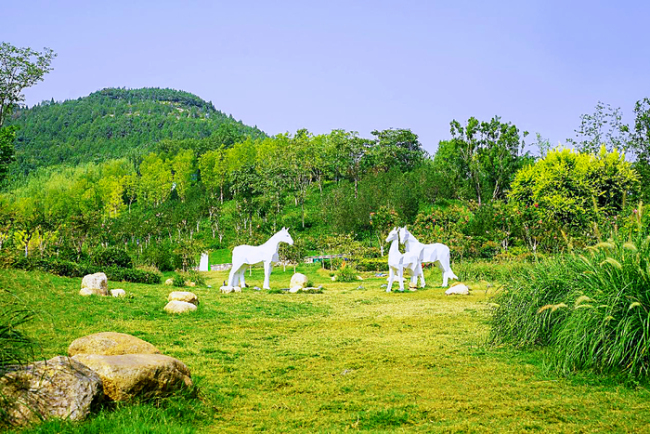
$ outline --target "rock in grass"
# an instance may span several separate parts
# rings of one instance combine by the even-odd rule
[[[82,281],[80,294],[85,296],[90,295],[96,295],[107,296],[108,294],[107,276],[103,273],[94,273],[96,274],[85,275]]]
[[[169,313],[183,313],[196,311],[197,308],[195,304],[177,300],[171,300],[164,308],[164,310]]]
[[[48,360],[37,362],[27,366],[20,366],[10,367],[7,373],[0,378],[0,393],[3,403],[3,411],[7,412],[10,420],[16,425],[23,425],[43,420],[54,419],[67,419],[76,421],[85,419],[88,415],[103,399],[104,395],[101,380],[97,373],[86,366],[68,357],[60,356]]]
[[[109,293],[114,297],[125,297],[126,295],[126,293],[124,289],[114,289],[109,291]]]
[[[296,273],[292,276],[289,287],[292,289],[295,287],[299,287],[298,291],[299,290],[307,286],[308,282],[308,280],[307,276],[301,273]]]
[[[171,286],[173,286],[174,280],[173,282],[173,278],[171,278],[167,279],[164,283],[164,285]]]
[[[155,346],[139,338],[127,334],[112,332],[103,332],[82,337],[73,341],[68,348],[68,355],[73,356],[79,354],[123,355],[124,354],[159,354],[160,352]]]
[[[112,400],[117,401],[123,401],[138,397],[151,397],[168,395],[185,387],[191,386],[192,382],[190,372],[186,365],[174,358],[159,354],[99,355],[95,354],[78,354],[72,358],[85,365],[97,373],[102,381],[104,394]]]
[[[191,292],[183,291],[173,291],[168,296],[168,301],[179,300],[177,301],[182,301],[198,305],[198,299],[197,295]]]
[[[446,296],[447,295],[469,295],[469,288],[464,284],[458,284],[451,287],[445,291]]]

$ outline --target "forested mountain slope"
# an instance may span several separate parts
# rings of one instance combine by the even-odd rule
[[[9,123],[20,127],[17,134],[16,151],[17,162],[12,172],[26,174],[40,167],[63,163],[76,164],[83,162],[104,160],[131,155],[141,155],[151,149],[156,142],[165,139],[202,139],[218,134],[221,143],[231,144],[248,136],[253,138],[264,137],[264,133],[256,127],[251,127],[216,109],[213,105],[190,93],[169,89],[149,88],[133,89],[107,88],[78,99],[61,102],[47,101],[27,109],[16,111]]]

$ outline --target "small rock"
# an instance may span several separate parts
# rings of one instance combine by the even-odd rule
[[[383,284],[379,286],[381,287],[379,288],[387,288],[387,284]]]
[[[357,276],[357,278],[356,276],[357,280],[363,281],[364,279],[363,280],[362,276]]]
[[[126,295],[126,293],[124,289],[114,289],[109,291],[112,296],[115,297],[125,297]]]
[[[365,289],[363,285],[361,285],[357,287],[358,290],[362,290]]]
[[[227,294],[233,292],[234,290],[235,289],[231,286],[225,285],[220,287],[220,292],[223,293]]]
[[[108,295],[107,277],[105,273],[95,273],[84,276],[82,280],[81,288],[89,290],[82,293],[80,292],[81,295],[88,295],[88,292],[93,293],[92,294],[104,296]]]
[[[173,286],[173,278],[171,278],[167,279],[164,283],[164,285],[171,286]]]
[[[296,293],[302,289],[303,289],[303,287],[299,285],[298,285],[291,287],[289,290],[290,293]]]
[[[469,288],[464,284],[458,284],[451,287],[445,291],[446,296],[447,295],[469,295]]]
[[[336,281],[336,276],[332,276],[331,279],[332,281]]]
[[[190,287],[195,287],[196,285],[196,283],[191,281],[186,281],[185,280],[184,285]]]
[[[197,295],[191,292],[181,291],[173,291],[168,296],[168,301],[179,300],[177,301],[182,301],[198,305],[198,299]]]
[[[260,291],[261,289],[261,288],[257,286],[256,285],[253,289],[257,291]]]
[[[182,301],[172,300],[164,307],[164,310],[169,313],[183,313],[196,311],[197,308],[194,304]]]
[[[307,276],[301,273],[295,273],[292,277],[290,283],[290,288],[295,288],[293,287],[299,286],[300,288],[301,289],[308,285],[308,280]]]

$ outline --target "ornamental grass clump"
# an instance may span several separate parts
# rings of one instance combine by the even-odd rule
[[[571,372],[580,369],[591,369],[598,372],[622,372],[636,378],[647,377],[650,371],[650,236],[639,231],[627,240],[621,239],[615,231],[612,238],[588,248],[582,253],[574,252],[542,263],[528,271],[519,274],[495,300],[497,305],[492,316],[492,341],[513,344],[517,346],[548,346],[551,365],[564,372]]]

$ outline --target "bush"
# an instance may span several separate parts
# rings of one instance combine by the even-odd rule
[[[357,271],[349,265],[344,265],[340,268],[339,268],[336,274],[337,281],[348,282],[357,281]]]
[[[544,262],[526,272],[516,274],[513,284],[494,300],[498,305],[492,316],[492,341],[510,343],[517,346],[543,345],[549,347],[550,361],[557,369],[568,372],[581,368],[599,371],[622,371],[633,377],[647,377],[650,372],[650,324],[647,319],[650,308],[650,237],[636,237],[633,242],[615,238],[589,248],[584,254],[573,253]]]
[[[388,267],[387,263],[387,259],[364,259],[360,260],[355,263],[356,268],[360,271],[370,271],[372,272],[387,271]]]
[[[122,268],[133,268],[133,262],[130,256],[125,250],[115,247],[109,247],[98,251],[92,256],[91,261],[92,264],[98,266],[114,266]]]
[[[13,261],[13,268],[22,269],[28,271],[35,270],[39,270],[59,275],[65,277],[82,277],[88,274],[93,274],[99,272],[104,272],[109,280],[133,282],[133,283],[160,284],[162,276],[158,273],[130,268],[123,268],[114,266],[110,267],[105,267],[82,264],[77,264],[73,262],[54,259],[49,259],[30,257],[19,257]]]

